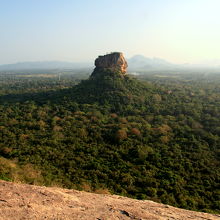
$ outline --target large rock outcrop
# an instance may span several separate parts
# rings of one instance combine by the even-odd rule
[[[62,220],[108,220],[116,220],[114,219],[123,220],[139,219],[146,220],[167,220],[171,219],[176,220],[220,220],[220,215],[209,214],[185,210],[162,204],[146,200],[145,201],[141,201],[115,195],[99,194],[95,194],[81,191],[71,190],[59,188],[44,187],[13,183],[2,181],[0,179],[0,220],[40,220],[44,219],[51,220],[57,219]]]
[[[95,60],[95,64],[96,68],[94,70],[92,74],[92,76],[96,75],[98,73],[106,72],[106,70],[110,71],[111,72],[116,72],[122,75],[125,75],[128,66],[126,61],[123,55],[123,53],[119,52],[114,52],[109,54],[101,56],[100,56]]]

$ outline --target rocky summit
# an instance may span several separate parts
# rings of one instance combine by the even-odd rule
[[[123,55],[123,53],[119,52],[115,52],[101,56],[98,57],[95,61],[95,68],[91,76],[93,76],[97,74],[98,73],[102,73],[107,71],[105,70],[112,72],[117,72],[121,74],[121,75],[125,75],[128,66],[126,61]]]
[[[83,80],[76,86],[70,91],[71,98],[80,103],[92,104],[97,103],[101,105],[107,105],[111,106],[112,111],[118,112],[119,107],[122,111],[123,106],[134,103],[142,105],[144,101],[140,101],[140,97],[144,95],[149,96],[151,90],[144,84],[136,79],[129,76],[129,74],[126,74],[127,63],[122,53],[118,52],[114,52],[103,56],[99,56],[95,61],[95,66],[96,66],[89,79]]]

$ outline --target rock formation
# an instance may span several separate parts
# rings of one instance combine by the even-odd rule
[[[23,184],[19,184],[2,181],[0,179],[0,220],[40,220],[44,219],[51,220],[57,219],[62,220],[108,220],[129,220],[133,219],[140,220],[167,220],[171,219],[176,220],[220,220],[220,215],[209,214],[181,209],[166,205],[146,200],[145,201],[141,201],[115,195],[99,194],[95,194],[86,192],[57,188],[35,186]]]
[[[111,72],[117,72],[121,74],[121,75],[125,75],[126,74],[126,70],[128,66],[126,61],[122,53],[118,52],[114,52],[106,55],[100,56],[95,60],[95,66],[96,66],[91,76],[95,76],[98,72],[99,74],[104,72],[107,70]]]

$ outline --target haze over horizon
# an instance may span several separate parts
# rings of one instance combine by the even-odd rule
[[[97,55],[113,51],[122,51],[127,58],[137,54],[141,54],[147,57],[158,57],[173,63],[220,63],[220,45],[218,42],[220,35],[220,31],[218,27],[220,24],[220,15],[218,11],[220,4],[219,0],[187,0],[183,1],[173,0],[162,1],[162,0],[138,0],[104,1],[96,0],[92,1],[48,0],[47,1],[39,0],[35,2],[26,0],[10,0],[6,2],[0,1],[0,22],[2,30],[0,37],[0,46],[1,50],[0,59],[0,64],[16,63],[26,61],[36,61],[57,60],[75,62],[92,62]]]

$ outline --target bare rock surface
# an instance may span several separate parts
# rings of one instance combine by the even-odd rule
[[[116,52],[101,56],[100,56],[95,60],[95,64],[96,68],[95,71],[101,71],[105,69],[108,69],[112,71],[112,72],[116,72],[118,71],[123,74],[125,74],[128,66],[126,61],[123,55],[124,54],[119,52]]]
[[[185,210],[162,204],[157,203],[150,201],[142,201],[114,195],[97,194],[80,191],[51,187],[44,187],[0,181],[0,220],[46,220],[79,220],[77,219],[86,220],[125,220],[129,219],[138,220],[188,220],[186,219],[195,220],[220,220],[220,215],[216,215],[204,213]]]

